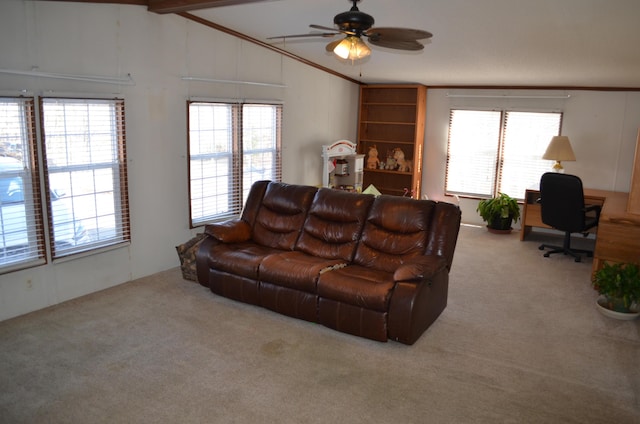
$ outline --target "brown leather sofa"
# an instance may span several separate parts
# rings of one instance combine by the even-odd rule
[[[393,340],[412,345],[447,306],[448,279],[458,235],[461,215],[459,208],[453,204],[385,195],[377,197],[324,188],[260,181],[253,184],[240,219],[205,226],[205,237],[196,255],[198,281],[218,295],[267,308],[286,315],[322,324],[333,329],[379,341]]]

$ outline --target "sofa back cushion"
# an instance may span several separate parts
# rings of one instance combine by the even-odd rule
[[[272,181],[267,180],[261,180],[253,183],[242,211],[241,219],[246,222],[251,229],[254,226],[255,220],[267,188]]]
[[[255,217],[252,234],[252,240],[261,245],[286,250],[293,250],[310,206],[315,194],[318,188],[310,186],[296,185],[274,182],[269,182]]]
[[[376,198],[364,227],[361,240],[356,251],[354,263],[374,269],[393,273],[397,267],[409,259],[425,253],[429,238],[430,226],[436,203],[428,200],[418,200],[395,196],[383,195]]]
[[[321,188],[316,194],[304,224],[303,229],[295,249],[314,256],[330,259],[341,259],[349,262],[353,260],[354,253],[370,208],[374,200],[373,196],[365,194],[358,194],[326,188]]]

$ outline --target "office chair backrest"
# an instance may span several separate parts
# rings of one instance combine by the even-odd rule
[[[541,204],[541,216],[543,223],[561,231],[578,232],[583,231],[585,225],[584,196],[582,183],[580,178],[574,175],[549,172],[542,175],[540,182]]]

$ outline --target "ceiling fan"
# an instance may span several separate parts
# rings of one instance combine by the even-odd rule
[[[334,53],[341,58],[355,60],[365,58],[371,54],[371,50],[361,38],[367,37],[370,44],[393,49],[415,51],[424,49],[424,45],[416,40],[431,38],[432,34],[423,30],[406,28],[386,27],[371,28],[375,21],[371,15],[359,11],[357,4],[358,0],[349,0],[354,3],[350,10],[336,15],[334,19],[335,28],[311,24],[311,28],[326,31],[321,33],[300,34],[271,37],[267,39],[279,39],[309,37],[332,37],[339,34],[345,34],[345,38],[331,42],[326,46],[326,50]]]

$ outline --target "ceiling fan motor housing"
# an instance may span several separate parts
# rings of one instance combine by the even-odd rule
[[[375,21],[371,15],[359,11],[355,5],[353,6],[350,11],[344,12],[339,14],[334,17],[334,24],[336,24],[340,30],[347,31],[353,31],[358,35],[372,27]]]

